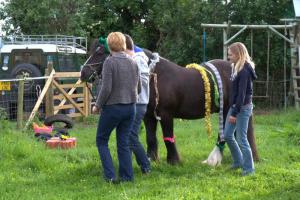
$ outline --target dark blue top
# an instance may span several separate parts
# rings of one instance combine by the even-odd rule
[[[248,104],[252,102],[253,86],[253,82],[257,77],[257,76],[254,70],[250,65],[249,63],[245,63],[243,69],[234,77],[232,77],[232,86],[231,99],[230,104],[233,110],[231,116],[237,117],[235,116],[240,112],[241,106]]]

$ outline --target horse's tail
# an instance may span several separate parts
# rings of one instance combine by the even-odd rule
[[[253,120],[253,114],[250,118],[248,123],[247,138],[251,148],[254,161],[259,161],[259,157],[258,152],[256,147],[256,143],[254,131]]]
[[[207,159],[201,163],[205,163],[211,166],[217,166],[221,164],[223,153],[222,153],[225,146],[225,143],[218,143],[209,155]],[[255,136],[254,132],[253,119],[253,115],[249,118],[247,134],[247,138],[251,148],[254,161],[259,161],[259,157],[258,152],[256,146]]]

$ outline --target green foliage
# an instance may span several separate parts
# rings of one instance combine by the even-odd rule
[[[160,127],[158,135],[159,154],[162,160],[158,163],[152,162],[152,172],[146,176],[142,175],[135,161],[133,162],[135,179],[135,183],[123,183],[119,185],[110,185],[104,181],[99,158],[95,143],[95,134],[98,121],[90,117],[87,122],[76,123],[75,128],[71,130],[70,135],[77,137],[77,148],[68,150],[58,150],[47,149],[43,143],[35,140],[32,132],[24,133],[13,131],[9,134],[0,134],[0,158],[1,162],[0,187],[1,199],[146,199],[247,199],[298,199],[300,183],[300,158],[299,145],[295,141],[299,136],[299,113],[290,109],[286,112],[277,112],[255,116],[255,127],[256,139],[261,161],[255,164],[256,174],[250,177],[240,177],[241,171],[228,171],[231,164],[231,158],[228,148],[225,148],[224,159],[220,167],[214,168],[201,164],[201,161],[205,159],[214,146],[216,137],[209,139],[206,134],[204,120],[175,120],[175,126],[176,142],[183,162],[177,166],[168,165],[165,160],[166,156],[165,146],[162,141]],[[118,167],[115,133],[112,133],[109,145],[115,166]],[[213,115],[213,132],[217,133],[217,115]],[[145,129],[141,134],[141,140],[145,146]]]
[[[102,35],[105,36],[112,31],[121,31],[132,35],[135,42],[139,45],[148,49],[160,52],[160,54],[177,63],[183,65],[193,62],[201,62],[203,53],[202,44],[202,32],[201,23],[221,23],[230,21],[234,24],[280,24],[279,18],[293,17],[293,7],[292,0],[279,0],[271,4],[266,0],[254,0],[246,1],[234,0],[230,1],[216,0],[212,1],[186,0],[168,0],[164,1],[148,0],[121,0],[90,0],[86,1],[80,0],[53,0],[49,1],[39,0],[28,1],[22,0],[11,0],[0,10],[1,18],[7,20],[3,29],[11,33],[36,34],[64,34],[85,35],[86,32],[91,38],[97,38]],[[209,59],[218,58],[222,58],[222,32],[218,29],[206,29],[207,35],[207,54]],[[261,53],[261,44],[265,42],[266,35],[259,33],[254,36],[256,37],[254,43],[256,51],[254,53],[255,61],[263,66],[265,62],[266,55]],[[272,60],[273,66],[282,66],[282,47],[276,49],[278,42],[272,42],[272,45],[275,49],[272,53]],[[238,37],[238,40],[249,44],[249,32]]]
[[[85,33],[81,27],[83,26],[83,6],[85,1],[81,0],[49,0],[45,1],[35,0],[30,1],[22,0],[9,0],[0,10],[1,18],[6,20],[3,29],[6,30],[8,34],[61,34],[80,35],[84,35]]]
[[[137,45],[160,53],[160,55],[182,66],[195,62],[200,64],[203,60],[203,55],[205,50],[207,60],[223,58],[223,38],[221,29],[213,28],[206,28],[206,49],[203,49],[202,23],[219,24],[229,21],[233,24],[285,24],[280,19],[294,17],[294,10],[292,0],[278,0],[271,3],[267,0],[251,0],[247,1],[235,0],[166,0],[162,1],[152,0],[52,0],[28,1],[24,0],[10,0],[0,10],[0,18],[7,20],[3,28],[7,33],[18,34],[58,34],[87,35],[91,40],[100,36],[106,36],[112,31],[120,31],[131,35]],[[284,43],[283,39],[271,32],[270,37],[270,81],[283,80],[285,57],[288,70],[290,65],[290,51],[288,43],[286,54],[284,56]],[[267,30],[253,30],[253,56],[259,81],[267,81]],[[251,47],[250,30],[246,30],[231,42],[241,41],[245,43],[251,53]],[[234,35],[239,29],[231,29],[228,38]],[[282,85],[281,88],[274,88],[271,92],[283,90]],[[287,80],[291,74],[287,69]],[[278,32],[285,34],[283,29]]]
[[[10,131],[9,123],[7,119],[7,114],[5,109],[1,107],[0,108],[0,129],[2,133],[9,133]]]

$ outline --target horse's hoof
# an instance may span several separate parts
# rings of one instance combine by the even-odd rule
[[[255,157],[253,158],[255,162],[259,162],[260,160],[261,159],[257,156],[253,156]]]
[[[167,163],[171,165],[175,165],[180,164],[180,159],[167,159]]]
[[[150,161],[152,161],[159,162],[159,156],[155,154],[151,154],[153,153],[147,155],[147,156]]]

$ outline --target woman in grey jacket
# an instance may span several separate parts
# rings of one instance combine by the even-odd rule
[[[97,99],[96,104],[93,108],[93,112],[101,111],[97,132],[96,141],[104,172],[104,176],[107,181],[114,183],[118,183],[116,176],[110,152],[108,146],[109,137],[114,128],[116,128],[117,150],[119,162],[119,175],[120,181],[133,181],[133,175],[131,154],[128,143],[130,131],[135,115],[135,104],[137,100],[137,94],[139,78],[138,65],[124,52],[126,48],[125,37],[121,32],[113,32],[108,35],[107,41],[111,54],[105,61],[103,65],[102,78],[102,85]]]

